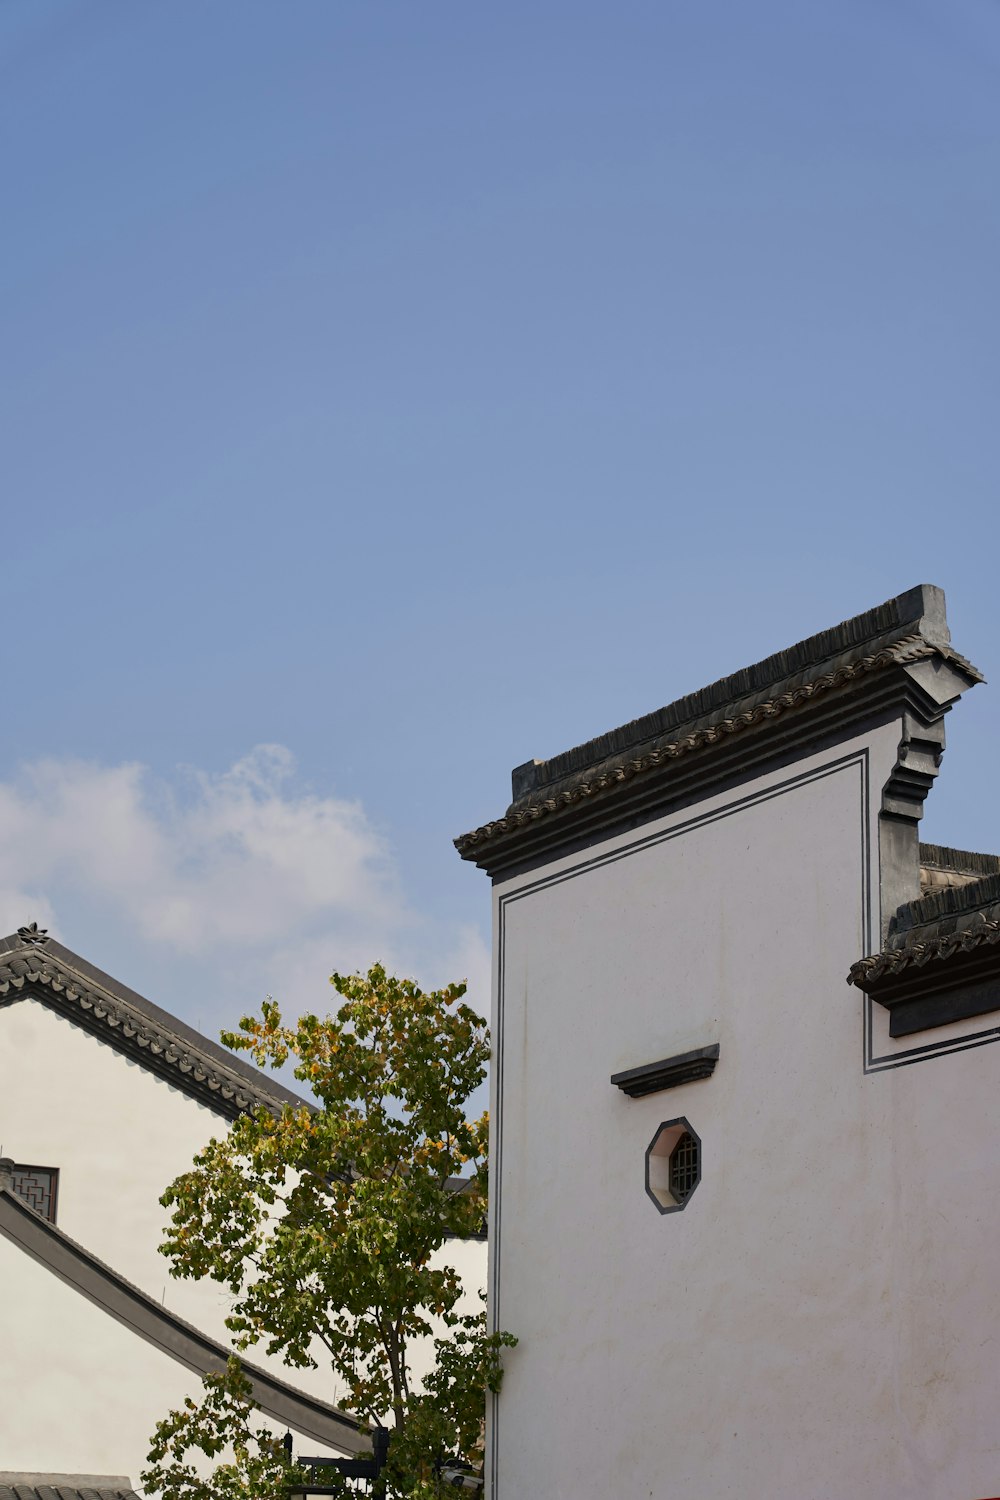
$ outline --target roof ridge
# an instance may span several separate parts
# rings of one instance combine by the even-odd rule
[[[0,1500],[94,1500],[140,1500],[128,1476],[71,1475],[63,1474],[38,1474],[14,1471],[0,1472]]]
[[[272,1110],[307,1105],[307,1101],[279,1081],[258,1070],[52,938],[11,936],[0,940],[0,999],[27,986],[39,986],[43,1001],[113,1043],[190,1094],[230,1118],[249,1107],[264,1105]]]
[[[945,660],[971,683],[983,680],[981,673],[951,647],[943,591],[931,585],[920,585],[872,609],[806,639],[645,716],[551,758],[527,762],[512,772],[512,801],[503,816],[454,839],[461,856],[489,865],[488,847],[508,840],[537,819],[560,813],[582,800],[612,792],[635,776],[667,765],[670,761],[772,720],[832,689],[839,689],[882,667],[909,666],[933,656]],[[497,858],[496,869],[512,857],[509,849]]]
[[[925,868],[970,875],[984,875],[1000,872],[1000,855],[956,849],[950,846],[921,842],[919,846],[919,857],[921,866]]]
[[[725,676],[654,711],[549,758],[525,763],[514,772],[519,784],[514,790],[515,805],[527,793],[598,762],[607,757],[705,716],[866,645],[876,643],[882,647],[894,644],[903,636],[910,633],[952,655],[950,633],[946,624],[943,592],[932,585],[921,585]]]
[[[850,968],[848,982],[870,991],[884,981],[891,982],[904,971],[951,960],[962,963],[981,950],[995,948],[1000,942],[1000,871],[962,885],[943,887],[898,908],[882,950],[857,961]]]
[[[741,713],[705,725],[694,724],[683,737],[661,744],[618,765],[608,762],[605,769],[595,766],[595,775],[553,792],[543,800],[534,799],[512,804],[504,816],[454,839],[455,846],[463,857],[474,857],[475,847],[583,799],[611,790],[614,786],[693,751],[699,750],[798,707],[828,690],[842,686],[867,673],[897,662],[912,661],[933,654],[934,647],[922,645],[917,637],[905,637],[896,646],[845,665],[759,703]]]
[[[898,946],[909,939],[909,935],[919,928],[948,917],[966,916],[1000,903],[1000,868],[980,878],[962,885],[942,887],[899,907],[892,921],[887,941],[888,946]]]

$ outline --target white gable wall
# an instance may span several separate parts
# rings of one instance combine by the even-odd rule
[[[490,1425],[493,1500],[595,1496],[854,1500],[863,1495],[939,1500],[1000,1494],[1000,1458],[994,1446],[1000,1312],[987,1269],[996,1258],[995,1204],[1000,1196],[1000,1048],[988,1046],[866,1074],[863,996],[844,982],[850,963],[878,946],[878,805],[900,741],[893,725],[495,887],[498,975],[495,1014],[492,1303],[498,1324],[519,1336]],[[684,1210],[660,1215],[644,1191],[644,1153],[661,1123],[684,1115],[703,1141],[703,1179]],[[609,1084],[610,1074],[717,1041],[722,1053],[713,1078],[633,1100]],[[875,1049],[889,1045],[878,1017]]]
[[[126,1473],[135,1482],[146,1463],[153,1420],[180,1406],[188,1395],[198,1399],[201,1389],[200,1377],[142,1339],[41,1266],[0,1235],[0,1286],[4,1287],[3,1356],[0,1360],[0,1456],[9,1470],[25,1472]],[[259,1417],[256,1424],[280,1430],[271,1420]],[[311,1441],[310,1452],[332,1452]]]
[[[213,1137],[226,1133],[229,1121],[37,1000],[29,998],[0,1006],[0,1143],[3,1153],[16,1161],[60,1169],[57,1225],[110,1267],[210,1337],[230,1343],[224,1320],[232,1301],[226,1289],[210,1281],[177,1280],[169,1276],[169,1261],[158,1253],[168,1212],[157,1201],[169,1182],[192,1165],[193,1156]],[[341,1394],[317,1347],[318,1370],[290,1369],[258,1345],[246,1357],[320,1399],[336,1404]],[[452,1242],[437,1255],[436,1262],[456,1265],[469,1289],[468,1310],[479,1308],[474,1295],[485,1282],[486,1245]],[[146,1436],[165,1411],[154,1384],[138,1398],[147,1407]],[[20,1378],[17,1365],[0,1363],[0,1403]],[[69,1466],[77,1472],[99,1472],[101,1467],[79,1457]],[[187,1389],[197,1394],[201,1384],[195,1375],[183,1371]],[[49,1457],[34,1468],[52,1473],[60,1467]],[[25,1257],[19,1254],[14,1273],[22,1276]],[[413,1363],[417,1376],[424,1367],[418,1351]],[[106,1471],[120,1471],[119,1460]]]
[[[228,1310],[227,1293],[214,1284],[179,1281],[169,1277],[169,1262],[157,1252],[168,1213],[157,1200],[171,1181],[190,1166],[194,1156],[212,1136],[226,1133],[228,1121],[34,998],[0,1007],[0,1138],[4,1153],[16,1161],[59,1168],[58,1226],[126,1278],[213,1337],[226,1339],[223,1320]]]
[[[125,1472],[135,1481],[145,1462],[152,1427],[150,1412],[162,1415],[201,1388],[198,1377],[132,1333],[0,1235],[0,1284],[5,1288],[3,1322],[4,1359],[0,1360],[0,1450],[6,1468],[32,1472]]]

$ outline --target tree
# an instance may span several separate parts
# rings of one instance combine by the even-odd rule
[[[500,1388],[500,1349],[517,1341],[507,1333],[486,1333],[485,1314],[460,1311],[462,1286],[455,1268],[430,1264],[449,1237],[468,1238],[480,1231],[486,1208],[488,1116],[467,1121],[463,1106],[484,1076],[490,1048],[484,1021],[463,1002],[464,983],[427,993],[376,966],[365,976],[331,977],[343,1002],[333,1019],[308,1015],[287,1027],[273,1001],[222,1040],[263,1066],[280,1067],[293,1056],[295,1077],[310,1087],[317,1104],[241,1115],[223,1139],[213,1139],[160,1201],[173,1212],[162,1248],[176,1277],[213,1279],[228,1286],[235,1300],[228,1324],[240,1350],[259,1343],[294,1367],[317,1366],[317,1348],[336,1382],[339,1406],[391,1429],[386,1495],[422,1497],[439,1495],[439,1468],[446,1456],[478,1461],[486,1391]],[[248,1384],[233,1360],[227,1374],[207,1378],[205,1399],[171,1415],[158,1426],[143,1487],[173,1500],[196,1500],[212,1495],[281,1495],[288,1479],[284,1458],[265,1428],[253,1428]],[[207,1482],[198,1479],[190,1454],[216,1456],[235,1443],[236,1457]],[[418,1388],[411,1373],[414,1344],[433,1341],[433,1366]]]

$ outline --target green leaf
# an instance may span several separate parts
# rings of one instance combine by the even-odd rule
[[[488,1117],[466,1118],[466,1101],[485,1076],[490,1046],[484,1021],[462,1001],[464,983],[429,993],[375,964],[366,975],[331,976],[342,1003],[334,1017],[309,1014],[286,1026],[276,1003],[268,998],[259,1018],[245,1017],[223,1041],[275,1069],[293,1058],[296,1077],[311,1089],[315,1105],[242,1115],[222,1141],[212,1140],[160,1200],[172,1212],[161,1248],[175,1276],[213,1279],[229,1287],[235,1301],[228,1324],[240,1348],[261,1344],[292,1367],[315,1366],[318,1348],[338,1405],[392,1429],[386,1496],[437,1497],[440,1465],[447,1456],[480,1463],[486,1392],[500,1389],[502,1350],[517,1342],[511,1334],[486,1332],[485,1314],[459,1314],[462,1285],[454,1267],[429,1265],[448,1240],[478,1234],[486,1213]],[[143,1487],[167,1500],[269,1500],[285,1495],[292,1476],[267,1427],[254,1426],[250,1385],[234,1356],[224,1376],[206,1376],[204,1398],[163,1419],[155,1433]],[[432,1337],[435,1360],[420,1389],[412,1378],[413,1343]],[[207,1475],[191,1456],[223,1460]],[[455,1192],[456,1177],[469,1179],[466,1190]]]

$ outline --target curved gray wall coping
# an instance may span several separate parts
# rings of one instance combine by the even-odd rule
[[[223,1370],[232,1351],[204,1334],[156,1302],[53,1225],[40,1217],[12,1191],[0,1165],[0,1234],[139,1337],[199,1375]],[[284,1383],[265,1370],[240,1360],[252,1385],[254,1398],[261,1411],[307,1438],[351,1456],[371,1450],[371,1436],[359,1420]]]

